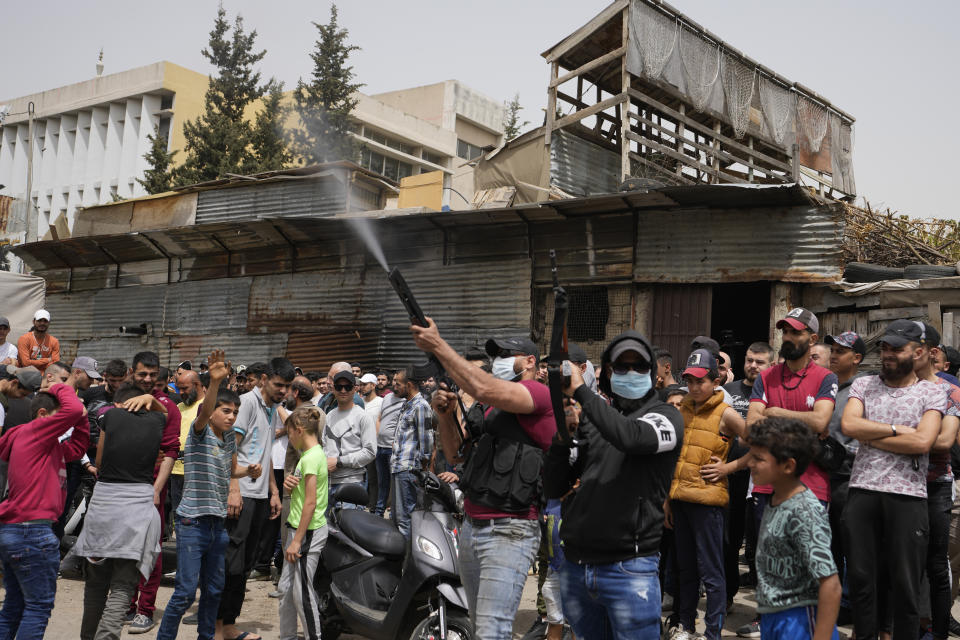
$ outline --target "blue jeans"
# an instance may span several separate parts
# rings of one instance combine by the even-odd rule
[[[185,518],[178,515],[176,519],[177,555],[177,567],[175,589],[165,609],[157,637],[158,640],[172,640],[176,638],[181,618],[194,601],[198,585],[201,591],[198,613],[197,635],[199,640],[213,640],[216,620],[225,578],[225,553],[229,538],[225,528],[225,519],[214,516],[202,516],[198,518]]]
[[[410,516],[416,505],[417,498],[416,487],[416,478],[410,470],[391,474],[394,481],[394,505],[392,513],[392,520],[405,538],[410,539]]]
[[[391,483],[391,477],[390,464],[392,456],[392,447],[378,447],[375,461],[377,472],[378,487],[377,502],[374,510],[374,514],[382,516],[386,509],[388,503]]]
[[[467,517],[461,529],[459,561],[462,579],[475,632],[475,640],[509,640],[512,636],[513,622],[519,606],[528,570],[534,561],[540,540],[540,526],[537,520],[506,518],[496,520],[490,525],[476,527]]]
[[[660,633],[661,597],[658,574],[659,553],[609,564],[597,565],[580,565],[567,560],[561,571],[561,599],[565,616],[577,638],[586,638],[590,640],[618,640],[658,638]]]
[[[0,524],[0,559],[3,569],[3,581],[6,593],[0,616],[0,640],[16,639],[21,640],[42,639],[55,601],[57,574],[59,566],[59,543],[50,524]]]

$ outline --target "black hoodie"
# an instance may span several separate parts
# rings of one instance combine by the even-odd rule
[[[570,465],[570,448],[555,443],[548,452],[544,484],[547,499],[563,497],[579,478],[581,485],[563,503],[560,533],[566,557],[576,563],[605,564],[658,553],[664,520],[663,506],[683,441],[683,419],[676,408],[660,400],[655,390],[656,368],[651,366],[652,387],[638,408],[625,415],[584,385],[573,394],[584,410],[577,437],[581,444],[576,462]],[[651,344],[636,331],[626,331],[615,338],[603,353],[599,387],[611,396],[608,367],[612,346],[627,338],[638,340],[653,354]]]

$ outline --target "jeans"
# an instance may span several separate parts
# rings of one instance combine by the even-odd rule
[[[34,524],[0,524],[0,558],[2,562],[5,597],[0,615],[0,639],[5,640],[15,637],[22,640],[42,639],[54,604],[59,563],[59,543],[50,525],[38,523]]]
[[[856,640],[867,640],[877,637],[881,617],[889,608],[893,615],[892,640],[916,640],[919,627],[918,596],[923,568],[926,561],[929,532],[927,501],[923,498],[851,488],[843,516],[844,537],[846,548],[848,583]],[[888,590],[892,597],[888,603]]]
[[[659,553],[614,563],[599,565],[582,565],[567,561],[561,571],[561,598],[564,614],[576,637],[591,640],[630,640],[644,638],[658,638],[660,633],[661,597],[658,576]]]
[[[177,568],[175,589],[165,609],[157,636],[158,640],[175,640],[182,616],[194,601],[198,585],[201,591],[198,613],[197,635],[199,640],[213,640],[217,613],[225,579],[225,552],[228,542],[224,519],[216,516],[204,516],[197,518],[186,518],[176,516]]]
[[[88,561],[86,582],[84,587],[83,610],[80,632],[80,640],[119,640],[125,616],[141,575],[137,566],[139,561],[126,559],[104,558],[97,564]]]
[[[460,536],[460,559],[461,576],[475,633],[474,640],[511,640],[512,627],[519,605],[528,570],[534,560],[540,539],[540,526],[537,520],[506,518],[498,519],[485,526],[475,526],[468,517],[462,526]]]
[[[394,507],[392,513],[392,519],[401,533],[405,538],[410,539],[410,516],[416,506],[417,499],[416,486],[416,479],[411,471],[402,471],[391,474],[394,481],[395,493]]]
[[[375,463],[377,471],[378,492],[376,505],[374,511],[376,515],[383,515],[388,504],[391,485],[391,477],[390,464],[392,456],[392,448],[388,447],[379,447],[376,454]]]
[[[726,602],[723,555],[724,508],[674,500],[670,503],[673,515],[676,555],[675,611],[679,621],[687,631],[693,632],[701,581],[706,589],[705,635],[708,640],[719,640],[723,624]]]

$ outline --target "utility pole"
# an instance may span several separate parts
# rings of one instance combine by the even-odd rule
[[[31,100],[28,105],[28,142],[27,159],[28,165],[27,170],[26,199],[27,203],[26,208],[25,235],[24,242],[28,243],[36,240],[36,233],[35,228],[39,225],[34,214],[32,199],[32,194],[34,163],[34,121],[35,105]]]

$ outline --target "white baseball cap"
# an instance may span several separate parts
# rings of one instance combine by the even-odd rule
[[[36,311],[34,315],[34,321],[42,319],[50,321],[51,317],[49,312],[45,309],[41,309]]]
[[[377,384],[377,379],[376,375],[369,373],[363,375],[360,379],[360,383],[372,383]]]

